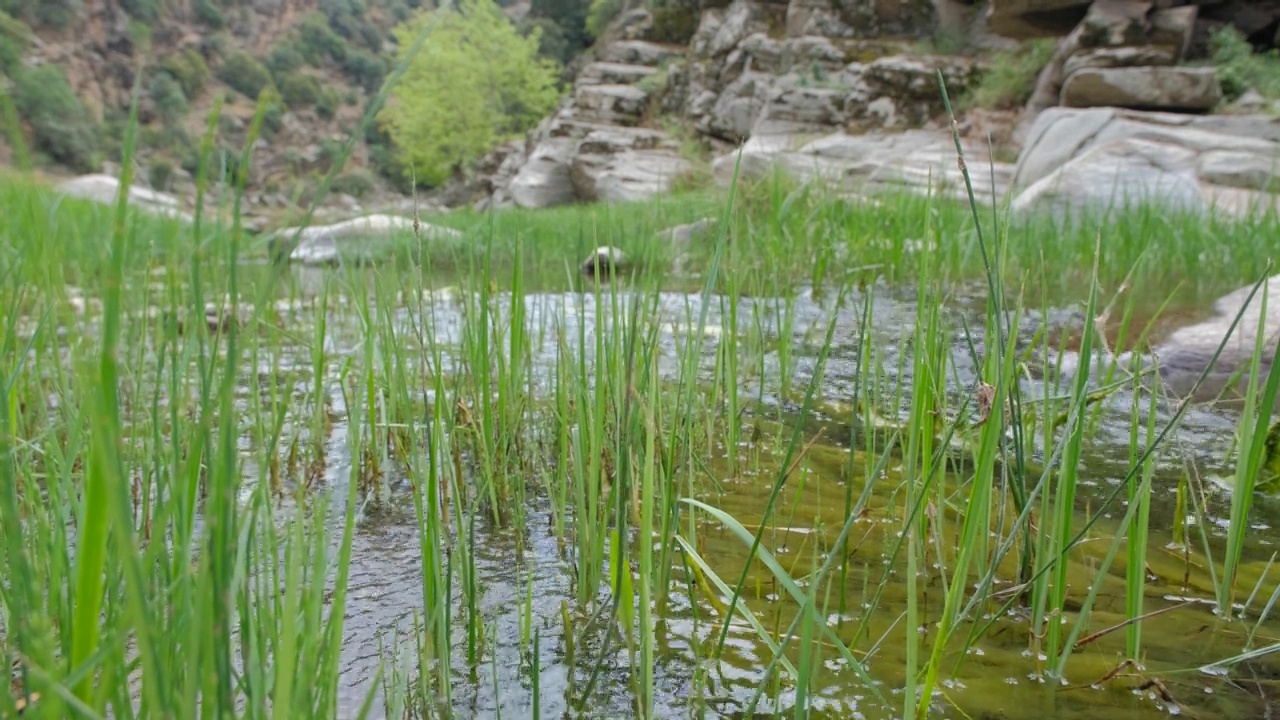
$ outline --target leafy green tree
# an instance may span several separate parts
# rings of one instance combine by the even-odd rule
[[[557,103],[557,64],[538,55],[540,32],[522,37],[492,0],[462,0],[457,10],[440,9],[437,24],[397,86],[391,101],[378,117],[420,182],[432,186],[444,181],[455,166],[476,160],[500,141],[522,133],[538,122]],[[422,13],[397,27],[394,32],[402,59],[431,19],[430,14]]]

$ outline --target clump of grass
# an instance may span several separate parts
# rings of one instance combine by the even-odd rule
[[[998,51],[992,55],[989,67],[983,70],[976,85],[961,104],[972,107],[1007,109],[1021,106],[1030,98],[1041,70],[1049,63],[1055,48],[1055,42],[1051,39],[1038,39],[1024,43],[1015,49]]]
[[[1280,99],[1280,51],[1272,49],[1264,53],[1257,53],[1245,37],[1235,28],[1228,25],[1214,31],[1210,37],[1211,60],[1215,66],[1224,97],[1228,100],[1234,100],[1252,88],[1268,99]]]

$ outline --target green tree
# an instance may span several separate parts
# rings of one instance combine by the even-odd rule
[[[522,133],[538,122],[557,103],[557,64],[538,55],[540,33],[536,31],[522,38],[492,0],[462,0],[457,10],[440,9],[437,24],[397,86],[391,101],[378,117],[420,182],[431,186],[443,182],[455,165],[476,160],[500,141]],[[397,27],[394,32],[402,59],[431,19],[431,14],[422,13]]]

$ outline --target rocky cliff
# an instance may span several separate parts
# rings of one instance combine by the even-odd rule
[[[601,42],[558,110],[523,141],[504,147],[487,162],[483,179],[465,199],[488,205],[536,207],[591,200],[623,201],[652,196],[696,179],[701,163],[688,150],[691,140],[714,155],[707,169],[723,185],[738,167],[750,177],[778,168],[800,177],[821,177],[853,192],[899,187],[961,194],[937,79],[940,72],[953,101],[962,100],[999,67],[994,58],[1036,38],[1050,38],[1052,54],[1027,78],[1028,104],[995,110],[957,101],[973,161],[985,170],[979,191],[1001,195],[1032,174],[1018,171],[1012,162],[1040,112],[1055,106],[1201,114],[1225,108],[1220,70],[1205,62],[1214,32],[1231,25],[1261,51],[1275,45],[1280,28],[1280,3],[1159,0],[994,0],[982,6],[953,0],[736,0],[727,6],[702,8],[687,44],[667,44],[653,12],[635,8],[615,20],[612,36]],[[1270,119],[1260,116],[1253,129],[1269,138]]]

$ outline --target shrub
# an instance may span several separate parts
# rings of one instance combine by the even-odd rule
[[[19,73],[14,88],[14,100],[20,115],[32,128],[35,148],[54,160],[80,172],[87,172],[96,168],[96,141],[94,127],[88,119],[88,111],[69,85],[62,68],[52,65],[43,65]]]
[[[418,176],[428,185],[444,182],[455,165],[477,159],[503,139],[522,133],[539,121],[558,102],[558,66],[538,56],[539,32],[522,38],[492,0],[462,0],[457,10],[439,10],[431,41],[423,46],[407,68],[392,102],[378,115],[396,144],[417,169]],[[431,16],[425,13],[395,29],[402,58]]]
[[[342,102],[342,98],[337,91],[331,88],[324,88],[321,93],[315,104],[315,110],[318,117],[325,120],[332,119],[335,115]]]
[[[374,178],[366,171],[359,170],[337,175],[330,186],[332,192],[350,195],[357,198],[362,198],[375,188]]]
[[[622,9],[622,0],[591,0],[585,21],[585,29],[593,37],[599,38],[607,25]]]
[[[120,4],[123,10],[131,17],[147,22],[154,22],[159,19],[160,11],[160,4],[159,0],[120,0]]]
[[[384,61],[367,50],[357,49],[348,54],[343,65],[344,72],[353,82],[359,85],[369,92],[375,92],[380,88],[387,71]]]
[[[30,30],[26,24],[14,18],[7,13],[0,12],[0,74],[11,74],[21,63],[22,58],[30,45],[31,35]]]
[[[225,25],[225,19],[221,11],[212,0],[196,0],[195,7],[195,15],[198,21],[214,29],[222,29]]]
[[[697,29],[701,14],[679,4],[672,4],[653,10],[653,19],[652,40],[676,44],[685,44],[690,41]]]
[[[160,191],[167,191],[175,168],[172,162],[162,158],[153,160],[148,169],[148,178],[150,186],[154,189]]]
[[[158,115],[165,124],[171,124],[186,114],[189,108],[187,98],[180,83],[171,75],[166,72],[159,72],[154,77],[149,89],[149,97],[154,104]]]
[[[305,15],[298,28],[300,40],[298,49],[310,64],[319,65],[329,58],[341,62],[345,60],[347,52],[346,43],[330,27],[327,18],[321,13],[314,12]]]
[[[274,76],[278,77],[283,74],[294,71],[306,64],[306,59],[294,44],[287,42],[275,47],[269,55],[265,63]]]
[[[404,194],[408,194],[414,189],[411,178],[412,174],[402,155],[398,153],[390,146],[382,144],[369,145],[369,154],[370,162],[379,175],[391,183],[394,188]]]
[[[74,20],[81,7],[81,0],[41,0],[35,4],[34,17],[37,24],[61,30],[68,28]]]
[[[1224,96],[1229,100],[1234,100],[1252,87],[1268,99],[1280,98],[1280,53],[1273,49],[1264,54],[1255,53],[1247,39],[1233,27],[1228,26],[1217,30],[1210,36],[1210,47],[1211,55]]]
[[[312,105],[320,98],[322,88],[320,80],[314,75],[298,72],[284,74],[279,77],[278,84],[281,99],[291,108],[299,108]]]
[[[218,77],[230,87],[248,97],[256,99],[263,90],[271,84],[271,77],[269,71],[260,62],[246,53],[241,52],[230,55],[218,70]]]
[[[1052,58],[1056,45],[1052,39],[1041,39],[1026,43],[1014,50],[996,52],[988,69],[983,72],[978,82],[966,99],[965,105],[988,108],[1009,108],[1024,104],[1032,95],[1039,74]]]
[[[188,48],[166,56],[160,61],[160,67],[163,72],[169,74],[178,82],[184,94],[188,99],[196,97],[204,87],[210,77],[210,71],[199,52],[193,48]]]

